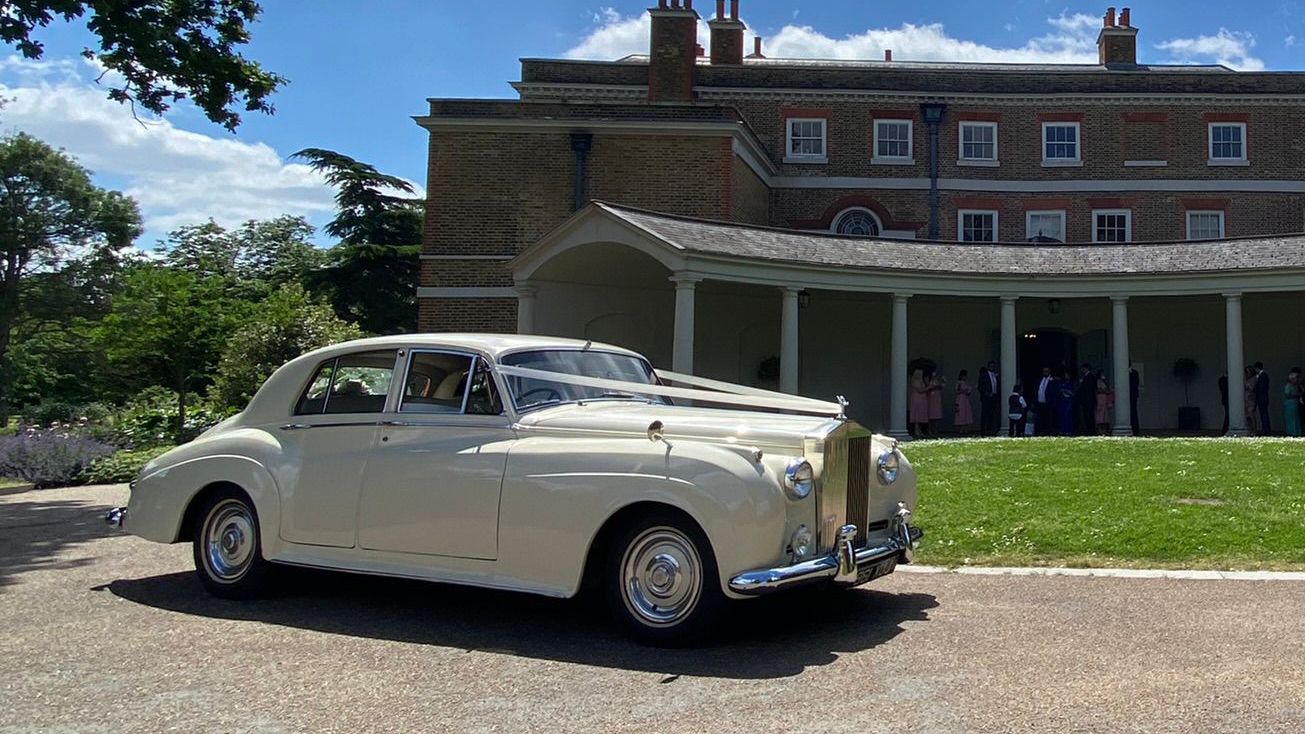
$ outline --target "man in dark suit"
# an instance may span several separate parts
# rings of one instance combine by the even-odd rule
[[[1140,426],[1138,404],[1140,393],[1140,373],[1134,368],[1130,367],[1129,376],[1130,416],[1132,432],[1135,437],[1140,435]]]
[[[1269,401],[1270,379],[1261,362],[1256,362],[1254,366],[1257,374],[1254,386],[1254,392],[1257,408],[1259,412],[1261,429],[1260,435],[1270,435]]]
[[[1097,379],[1090,365],[1083,364],[1076,388],[1074,402],[1076,435],[1096,435],[1095,412],[1097,396]]]
[[[1224,414],[1221,435],[1227,435],[1230,426],[1229,403],[1229,382],[1228,377],[1225,373],[1218,378],[1218,386],[1221,397],[1221,403]]]
[[[1041,436],[1055,435],[1054,403],[1056,390],[1058,389],[1058,381],[1053,378],[1050,367],[1043,367],[1041,376],[1036,386],[1033,398],[1036,434]]]
[[[980,368],[978,379],[978,390],[980,395],[981,409],[981,434],[985,436],[996,436],[1000,428],[1000,416],[1001,392],[999,376],[996,363],[991,360],[986,367]]]

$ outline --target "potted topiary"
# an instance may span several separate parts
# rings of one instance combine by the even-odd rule
[[[1184,385],[1184,406],[1179,408],[1178,417],[1178,429],[1184,431],[1195,431],[1201,428],[1200,407],[1190,405],[1190,384],[1197,376],[1199,372],[1199,366],[1195,360],[1188,358],[1180,358],[1173,364],[1173,376]]]

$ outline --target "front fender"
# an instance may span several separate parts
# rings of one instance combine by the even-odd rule
[[[606,521],[624,508],[646,501],[677,508],[695,520],[708,536],[726,589],[730,573],[771,562],[783,542],[786,517],[785,497],[774,475],[740,449],[686,440],[675,440],[672,447],[640,438],[579,439],[575,437],[523,436],[509,453],[501,498],[499,559],[505,575],[538,580],[571,596],[578,590],[590,545]]]
[[[198,493],[206,487],[219,482],[237,485],[250,496],[259,519],[260,533],[265,554],[277,544],[276,532],[280,525],[280,502],[278,490],[272,476],[262,464],[246,455],[216,454],[184,460],[142,475],[135,483],[130,497],[125,528],[128,532],[154,542],[173,543],[180,541],[184,529],[182,523],[187,509]]]

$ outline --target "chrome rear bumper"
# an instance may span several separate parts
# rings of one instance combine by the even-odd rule
[[[749,596],[761,595],[817,581],[828,580],[840,585],[855,586],[891,572],[896,562],[909,563],[923,535],[923,530],[910,526],[900,514],[893,533],[887,542],[854,550],[853,542],[858,529],[853,525],[844,525],[838,533],[834,552],[828,555],[788,566],[753,571],[740,574],[731,579],[729,586],[736,593]]]
[[[122,528],[124,524],[127,513],[127,507],[119,507],[109,510],[104,517],[105,523],[113,527]]]

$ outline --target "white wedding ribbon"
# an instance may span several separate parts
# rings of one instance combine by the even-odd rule
[[[651,395],[737,406],[752,407],[836,417],[843,415],[844,405],[822,401],[666,371],[657,371],[658,376],[666,380],[692,386],[685,388],[582,376],[572,374],[501,365],[495,366],[501,375],[556,383],[573,385],[635,395]]]

